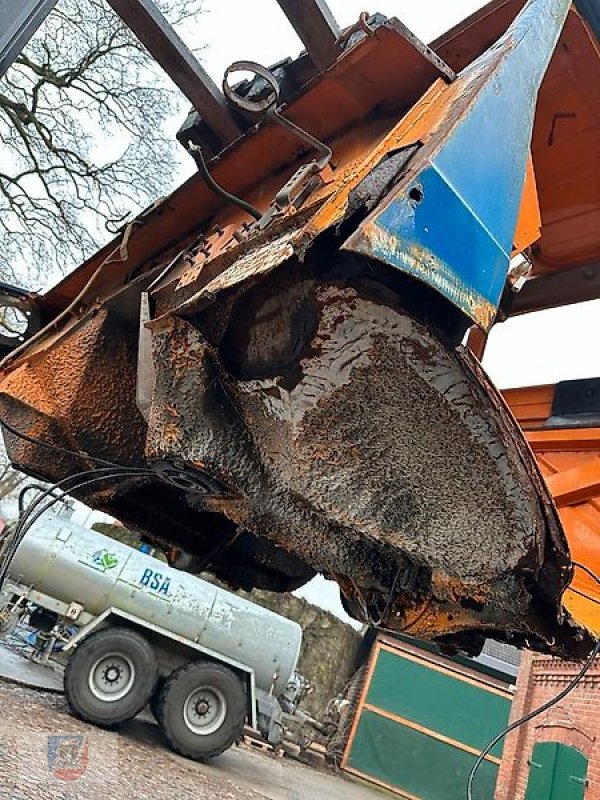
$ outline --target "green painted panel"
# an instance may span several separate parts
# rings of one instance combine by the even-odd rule
[[[559,744],[554,743],[543,743],[537,745],[534,749],[530,762],[530,769],[526,796],[526,800],[550,800],[552,795],[553,782],[554,778],[554,770],[556,762],[556,752]]]
[[[368,694],[367,702],[465,744],[480,750],[508,723],[511,705],[510,699],[427,667],[385,650],[381,650]],[[501,757],[503,743],[500,743],[491,754]]]
[[[575,748],[560,744],[558,747],[553,800],[583,800],[585,792],[588,762],[585,756]]]
[[[577,749],[562,744],[551,742],[536,743],[530,761],[530,770],[526,796],[526,800],[583,800],[585,793],[585,782],[587,774],[588,764],[586,757]]]
[[[468,775],[476,758],[470,754],[380,716],[368,710],[363,710],[347,765],[422,800],[464,800]],[[487,760],[477,774],[475,787],[477,800],[493,800],[498,767]]]

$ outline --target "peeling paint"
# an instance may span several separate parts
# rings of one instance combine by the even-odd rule
[[[460,281],[456,273],[424,246],[414,243],[405,249],[403,244],[394,233],[380,227],[372,220],[361,228],[360,238],[354,237],[353,248],[398,266],[406,272],[418,277],[441,292],[485,330],[491,327],[497,312],[496,306],[477,293],[469,289],[468,285]]]

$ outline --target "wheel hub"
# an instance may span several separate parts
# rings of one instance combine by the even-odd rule
[[[214,687],[199,687],[190,692],[183,706],[183,714],[185,723],[189,730],[198,735],[207,736],[217,731],[223,723],[227,714],[227,701],[221,690]]]
[[[126,696],[132,688],[136,675],[135,668],[129,657],[121,653],[114,653],[100,657],[94,664],[89,672],[88,685],[91,692],[96,698],[105,702],[114,702],[120,700]]]
[[[121,669],[115,664],[111,664],[105,671],[103,677],[104,681],[109,684],[113,684],[118,683],[121,678],[123,673]]]
[[[205,716],[209,713],[211,706],[207,701],[201,700],[196,705],[196,713],[200,716]]]

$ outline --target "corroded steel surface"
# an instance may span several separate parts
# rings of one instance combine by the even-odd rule
[[[234,585],[290,590],[320,571],[338,580],[350,612],[374,624],[476,649],[484,632],[558,654],[584,654],[590,641],[562,612],[561,596],[570,579],[568,546],[553,502],[519,428],[478,364],[459,344],[474,317],[486,329],[495,319],[498,298],[480,291],[468,272],[484,274],[491,265],[471,231],[456,243],[466,270],[457,281],[444,258],[431,259],[423,247],[391,248],[415,265],[414,271],[399,269],[372,251],[350,252],[354,233],[396,202],[420,204],[422,197],[410,192],[425,165],[450,142],[456,126],[482,100],[516,43],[509,37],[453,83],[454,73],[396,24],[389,21],[360,36],[325,73],[290,96],[284,115],[327,143],[335,157],[298,206],[273,207],[275,195],[310,157],[288,131],[267,121],[251,128],[210,166],[216,180],[270,216],[267,225],[250,224],[243,211],[225,205],[196,178],[128,226],[122,236],[41,299],[49,327],[4,361],[0,389],[1,414],[19,429],[76,452],[49,457],[45,448],[6,435],[11,460],[26,471],[54,479],[91,465],[86,453],[122,464],[150,465],[157,474],[89,490],[83,497],[156,541],[180,547],[190,570],[209,569]],[[518,215],[518,192],[511,192],[512,241],[528,251],[540,234],[536,190],[545,180],[530,170],[525,210]],[[447,51],[461,70],[461,52],[476,58],[487,49],[489,29],[501,35],[511,19],[495,20],[494,12],[451,38]],[[140,293],[147,293],[145,343],[151,337],[152,364],[138,363]],[[139,375],[155,376],[155,386],[144,385],[146,421],[135,404]],[[525,134],[519,138],[518,179],[524,185],[529,143]],[[545,196],[538,193],[542,250],[549,220]],[[578,209],[572,198],[555,232],[563,236]],[[504,284],[509,243],[503,242],[502,270],[493,276],[494,292]],[[435,217],[449,241],[453,233],[440,202]],[[582,21],[570,11],[567,31],[581,33]],[[550,103],[551,89],[542,84],[540,108]],[[533,136],[541,138],[546,122],[537,115]],[[483,158],[487,140],[469,140]],[[588,68],[600,67],[581,46]],[[536,4],[548,11],[551,0],[534,0]],[[531,103],[533,78],[525,83]]]
[[[224,494],[205,501],[207,507],[262,535],[339,581],[355,614],[422,636],[502,629],[556,651],[575,647],[576,628],[557,625],[553,603],[569,575],[565,541],[532,459],[503,404],[466,351],[449,352],[427,329],[400,311],[395,295],[363,276],[351,283],[323,273],[319,265],[297,265],[215,297],[207,311],[159,323],[155,336],[155,365],[161,365],[149,429],[150,459],[181,459],[202,467],[224,487]]]
[[[487,331],[492,326],[506,280],[524,188],[538,92],[570,8],[570,0],[539,0],[529,3],[500,40],[459,75],[442,100],[446,110],[439,124],[435,125],[395,188],[348,240],[344,247],[381,260],[432,286]],[[538,229],[524,246],[532,244],[539,235]]]
[[[104,310],[84,322],[63,346],[47,350],[32,364],[25,364],[6,377],[0,402],[2,416],[10,418],[14,427],[42,440],[59,443],[83,454],[79,460],[5,434],[5,442],[15,466],[55,481],[75,472],[96,466],[85,458],[85,454],[135,466],[144,465],[147,427],[135,403],[137,339],[135,327],[122,325],[118,318]],[[305,563],[246,532],[236,535],[236,526],[221,517],[188,503],[183,489],[157,479],[121,479],[91,486],[77,494],[92,506],[100,508],[165,546],[175,543],[193,557],[191,567],[198,570],[210,564],[217,574],[247,588],[257,585],[264,588],[289,589],[301,585],[315,573]],[[219,557],[226,548],[232,564],[220,564]]]

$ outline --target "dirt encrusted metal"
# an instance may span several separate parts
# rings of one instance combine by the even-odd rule
[[[590,651],[590,637],[563,611],[561,599],[571,577],[569,549],[551,497],[521,430],[474,356],[460,344],[473,321],[485,331],[497,320],[515,240],[530,250],[541,230],[522,221],[519,206],[530,156],[534,101],[566,14],[579,25],[566,0],[533,0],[504,36],[507,21],[493,25],[500,3],[461,34],[471,42],[471,63],[457,75],[395,22],[363,31],[322,74],[312,76],[284,101],[204,166],[204,173],[125,227],[123,235],[40,300],[46,326],[7,356],[0,379],[0,414],[34,441],[4,431],[11,461],[29,473],[54,481],[94,465],[97,457],[145,472],[79,490],[78,495],[169,550],[171,561],[197,573],[208,569],[234,587],[292,591],[320,572],[338,582],[348,612],[373,626],[436,640],[476,652],[487,635],[573,659]],[[328,162],[314,156],[319,145]]]
[[[309,260],[304,264],[292,261],[271,274],[213,296],[210,309],[160,322],[154,336],[157,381],[148,436],[150,460],[182,459],[211,475],[223,490],[204,505],[292,553],[341,584],[352,612],[366,621],[428,637],[473,631],[505,631],[519,642],[528,637],[540,647],[571,648],[580,632],[566,622],[560,626],[558,600],[569,576],[567,548],[554,512],[540,498],[544,490],[535,464],[503,402],[465,349],[452,350],[399,306],[397,295],[366,275],[344,280]]]

